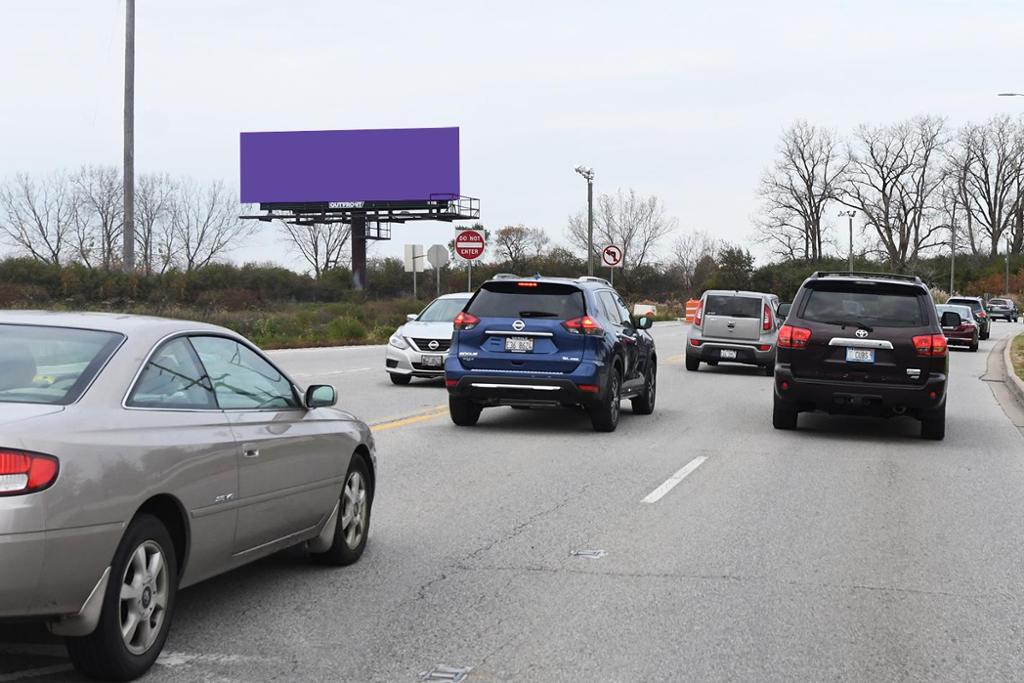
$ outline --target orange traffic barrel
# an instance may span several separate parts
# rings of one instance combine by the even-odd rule
[[[691,299],[686,302],[686,322],[693,323],[695,314],[700,302],[700,299]]]

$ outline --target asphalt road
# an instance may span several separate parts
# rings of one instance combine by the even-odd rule
[[[437,664],[473,668],[466,681],[855,680],[1019,680],[1024,664],[1024,453],[1019,409],[997,401],[999,364],[987,353],[1019,326],[999,322],[980,352],[953,351],[946,441],[921,441],[916,421],[804,415],[796,433],[771,429],[771,380],[754,369],[725,365],[688,374],[681,365],[686,329],[676,324],[655,327],[661,362],[658,405],[653,416],[624,415],[615,434],[595,434],[583,412],[488,409],[475,428],[455,428],[441,409],[447,397],[438,383],[393,387],[383,373],[383,348],[277,353],[278,360],[302,381],[328,381],[338,385],[342,404],[376,425],[380,478],[367,553],[359,564],[343,570],[313,566],[297,551],[286,552],[182,592],[166,652],[147,681],[414,681]],[[0,629],[0,681],[15,680],[14,670],[36,681],[75,680],[57,644],[35,629]]]

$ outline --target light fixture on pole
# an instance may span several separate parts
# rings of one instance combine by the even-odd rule
[[[574,170],[587,180],[587,200],[588,208],[587,231],[587,272],[588,276],[593,276],[594,272],[593,257],[593,193],[592,193],[594,174],[594,169],[579,165]]]
[[[853,218],[856,214],[856,211],[851,209],[846,211],[840,211],[839,214],[840,217],[844,216],[848,217],[849,229],[849,263],[848,270],[853,273]]]
[[[1024,97],[1024,93],[1016,92],[1004,92],[1002,93],[997,93],[997,96],[1004,97]]]

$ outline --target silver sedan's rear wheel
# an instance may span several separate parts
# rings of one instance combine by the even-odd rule
[[[126,647],[131,654],[142,655],[152,647],[162,627],[166,612],[169,589],[168,573],[162,547],[148,539],[134,550],[125,569],[121,584],[119,617],[122,636]]]
[[[89,677],[104,680],[128,681],[143,675],[154,663],[164,645],[172,618],[177,585],[177,559],[175,546],[164,523],[155,516],[140,513],[129,525],[113,558],[99,622],[95,630],[88,636],[67,638],[66,642],[71,659],[78,670]]]
[[[311,554],[315,560],[322,563],[343,566],[352,564],[359,560],[363,553],[368,540],[373,494],[372,482],[368,463],[362,454],[358,452],[353,454],[338,503],[338,515],[331,546],[324,552]]]

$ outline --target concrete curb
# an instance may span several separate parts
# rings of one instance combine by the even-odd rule
[[[1014,341],[1019,334],[1007,339],[1003,352],[1003,356],[1005,371],[1008,379],[1006,383],[1011,392],[1019,403],[1024,407],[1024,381],[1019,378],[1014,369],[1011,359],[1011,349]]]

